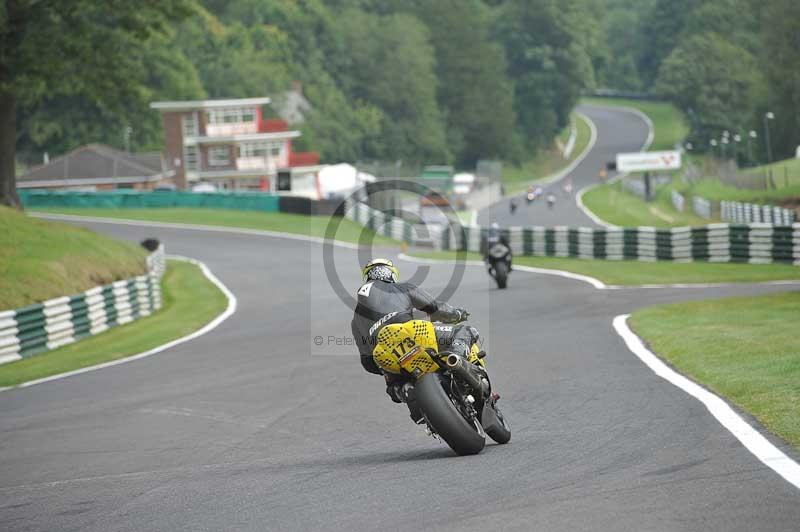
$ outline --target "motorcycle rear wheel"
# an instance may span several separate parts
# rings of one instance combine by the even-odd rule
[[[467,420],[456,407],[443,386],[442,374],[438,373],[428,373],[417,381],[414,392],[417,403],[435,432],[459,455],[470,455],[479,453],[485,447],[485,433],[477,419]]]
[[[504,262],[500,261],[494,266],[495,274],[495,278],[497,285],[499,289],[505,289],[507,285],[507,266]]]

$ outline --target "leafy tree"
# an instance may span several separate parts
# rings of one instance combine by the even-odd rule
[[[461,165],[473,165],[478,159],[515,156],[515,116],[512,84],[508,78],[503,49],[490,41],[489,12],[476,0],[438,0],[434,2],[416,0],[405,3],[409,11],[427,24],[436,59],[436,71],[439,80],[437,99],[445,119],[448,145]]]
[[[643,48],[646,38],[640,30],[644,18],[653,8],[654,0],[604,0],[602,12],[598,17],[598,24],[605,41],[605,45],[596,46],[592,55],[598,85],[619,90],[640,91],[644,88],[637,64],[637,51]]]
[[[163,147],[161,116],[149,109],[149,102],[162,99],[198,99],[207,96],[195,68],[180,50],[163,37],[149,39],[141,48],[130,52],[136,56],[137,68],[130,71],[131,78],[126,82],[136,84],[139,88],[135,96],[120,106],[110,107],[86,94],[66,94],[59,92],[44,95],[41,99],[24,103],[18,107],[19,128],[17,146],[17,159],[39,163],[42,152],[47,151],[52,154],[64,153],[81,145],[101,140],[106,143],[119,148],[125,147],[124,132],[130,126],[129,146],[133,151],[142,150],[158,151]]]
[[[722,36],[732,43],[745,49],[752,54],[757,54],[760,48],[759,29],[759,21],[754,9],[755,5],[752,0],[704,0],[703,4],[698,5],[687,19],[681,34],[681,40],[700,34],[715,33]]]
[[[248,28],[237,22],[224,26],[211,14],[205,13],[200,17],[196,17],[184,23],[179,33],[178,42],[180,47],[196,67],[204,88],[212,98],[234,98],[277,93],[289,87],[291,80],[289,69],[291,54],[288,43],[289,38],[282,30],[261,25]]]
[[[399,159],[418,161],[447,160],[449,156],[441,117],[436,99],[437,80],[433,50],[428,41],[428,29],[415,18],[404,14],[380,16],[349,8],[339,16],[337,26],[342,30],[345,53],[341,54],[336,74],[344,91],[355,102],[365,102],[382,110],[384,116],[381,125],[380,140],[375,139],[366,146],[365,157],[394,160]]]
[[[547,146],[555,134],[569,122],[569,116],[580,95],[581,88],[592,83],[593,76],[591,62],[588,52],[582,47],[583,37],[577,37],[581,30],[579,19],[587,4],[582,0],[507,0],[503,5],[497,21],[496,36],[503,44],[508,62],[508,75],[514,80],[515,92],[515,107],[520,127],[532,148]]]
[[[662,62],[672,51],[678,43],[682,32],[694,8],[701,4],[705,0],[657,0],[652,10],[644,19],[641,30],[644,37],[642,41],[643,45],[638,60],[640,75],[646,87],[650,87],[657,77],[659,68]]]
[[[764,112],[769,111],[775,113],[775,122],[771,124],[774,154],[777,158],[793,156],[797,147],[800,143],[800,4],[795,0],[771,0],[761,4],[761,29],[760,34],[763,45],[761,57],[763,71],[768,82],[764,98],[761,102],[756,124],[760,124]]]
[[[327,73],[321,71],[312,76],[314,81],[304,84],[306,97],[313,103],[313,108],[303,128],[306,146],[313,146],[326,161],[356,161],[375,148],[371,145],[379,136],[386,117],[382,110],[364,102],[351,102],[338,88]]]
[[[760,75],[755,57],[741,47],[731,43],[716,33],[708,33],[694,36],[682,41],[662,64],[656,86],[656,91],[686,110],[692,110],[698,121],[707,126],[715,126],[719,129],[744,130],[749,125],[754,112],[755,103],[763,81]]]
[[[85,96],[109,113],[124,112],[128,102],[138,101],[142,94],[142,86],[135,81],[140,78],[143,64],[132,51],[140,50],[151,35],[166,32],[171,22],[189,15],[193,4],[189,0],[128,2],[121,0],[94,1],[90,0],[61,0],[57,2],[26,0],[7,0],[0,5],[0,203],[19,207],[15,181],[15,164],[17,133],[16,117],[19,106],[30,108],[47,98]]]

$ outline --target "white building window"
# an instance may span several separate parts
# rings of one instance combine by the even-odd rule
[[[184,138],[189,137],[194,137],[198,136],[199,132],[198,125],[196,117],[196,113],[192,112],[192,113],[182,116],[182,129]]]
[[[265,157],[268,155],[269,148],[267,143],[246,142],[248,143],[242,143],[238,145],[238,158]]]
[[[198,155],[196,146],[184,146],[184,167],[185,171],[196,171],[198,168]]]
[[[230,164],[230,150],[228,146],[214,146],[209,148],[208,154],[209,166],[226,166]]]
[[[207,112],[207,117],[208,123],[213,125],[249,122],[255,122],[255,112],[254,108],[225,108],[223,109],[212,109]]]
[[[282,142],[270,142],[269,145],[270,155],[275,158],[280,157],[281,153],[284,143]]]

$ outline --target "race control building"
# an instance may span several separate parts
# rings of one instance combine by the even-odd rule
[[[313,172],[319,161],[318,153],[311,152],[293,152],[292,140],[301,136],[299,131],[289,129],[287,122],[281,119],[267,119],[261,109],[270,103],[270,97],[258,98],[188,101],[166,101],[150,103],[151,108],[161,111],[164,131],[164,156],[174,170],[174,184],[181,189],[186,189],[199,182],[208,182],[225,189],[248,189],[276,192],[279,188],[277,175]]]

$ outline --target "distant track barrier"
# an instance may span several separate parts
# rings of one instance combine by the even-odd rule
[[[720,201],[720,218],[724,221],[738,223],[749,223],[756,222],[771,223],[777,225],[792,225],[796,218],[795,211],[771,205],[763,205],[731,201]]]
[[[47,207],[86,208],[167,208],[171,207],[212,208],[274,212],[279,212],[280,196],[260,193],[197,193],[181,191],[160,191],[156,192],[140,191],[84,192],[68,191],[17,190],[21,200],[26,208]]]
[[[78,208],[93,209],[116,208],[120,209],[181,208],[206,208],[247,211],[280,212],[307,215],[325,215],[340,214],[341,200],[315,200],[305,197],[287,196],[258,192],[229,192],[203,193],[183,191],[151,191],[121,190],[102,192],[57,191],[49,190],[30,190],[22,189],[17,191],[24,206],[31,209],[42,208]]]
[[[77,295],[60,297],[14,310],[0,312],[0,364],[16,361],[62,346],[151,314],[162,306],[160,282],[165,270],[164,248],[161,246],[147,257],[147,274],[93,288]]]
[[[746,224],[712,224],[704,226],[663,229],[647,227],[598,229],[581,227],[512,227],[503,230],[515,255],[566,257],[589,259],[655,261],[694,261],[752,263],[788,263],[800,265],[800,223],[784,226],[762,223]],[[488,228],[459,226],[455,231],[448,225],[428,224],[423,235],[419,225],[414,225],[398,217],[385,214],[362,203],[352,202],[345,208],[347,217],[384,235],[413,244],[444,250],[462,250],[479,252],[481,240],[488,233]]]

